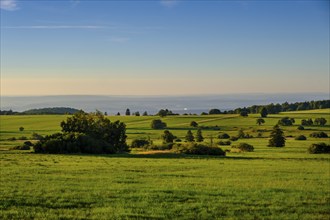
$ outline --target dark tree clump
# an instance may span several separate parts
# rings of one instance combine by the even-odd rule
[[[218,109],[213,109],[209,110],[209,114],[211,115],[214,114],[221,114],[221,111]]]
[[[261,108],[260,112],[261,117],[264,117],[262,118],[267,117],[268,113],[267,109],[264,107],[262,107],[262,110]]]
[[[308,149],[308,152],[312,154],[328,153],[330,153],[330,145],[325,143],[319,143],[315,144],[316,143],[312,144]]]
[[[243,110],[240,112],[240,116],[247,117],[248,115],[248,111]]]
[[[194,142],[194,137],[192,132],[190,131],[192,130],[188,130],[188,131],[185,137],[186,141],[190,142]]]
[[[97,154],[106,153],[112,153],[129,151],[126,142],[126,125],[123,123],[118,121],[112,122],[101,113],[99,112],[88,114],[81,111],[66,119],[68,120],[61,122],[62,132],[46,136],[35,144],[34,148],[36,153],[99,153]]]
[[[229,139],[230,137],[231,136],[226,133],[221,133],[223,134],[219,134],[218,137],[220,139]]]
[[[292,123],[296,123],[295,122],[294,118],[284,117],[282,118],[278,121],[279,126],[280,125],[285,126],[290,126],[294,124]]]
[[[265,123],[265,120],[262,118],[258,118],[257,120],[256,118],[256,122],[260,127],[260,125]]]
[[[314,121],[315,124],[317,125],[324,126],[327,122],[328,121],[324,118],[316,118]]]
[[[197,130],[196,138],[196,142],[201,142],[205,139],[204,138],[202,134],[202,130],[200,129]]]
[[[177,137],[172,134],[169,130],[165,130],[163,135],[162,136],[163,142],[166,143],[173,143],[173,142]]]
[[[198,123],[195,121],[191,121],[190,126],[194,127],[198,127]]]
[[[151,124],[151,128],[156,129],[162,129],[166,128],[167,125],[159,119],[154,119]]]
[[[128,116],[130,116],[131,115],[130,110],[131,109],[126,109],[125,115]]]
[[[285,145],[285,139],[286,141],[283,130],[277,125],[276,124],[273,128],[273,131],[271,132],[268,146],[271,147],[284,147]]]

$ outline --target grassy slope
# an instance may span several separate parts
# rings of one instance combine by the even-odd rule
[[[279,149],[266,147],[268,138],[258,138],[238,140],[255,145],[255,153],[229,153],[226,158],[206,157],[192,157],[169,154],[144,155],[136,154],[102,156],[84,155],[38,155],[27,152],[7,151],[8,147],[18,143],[4,140],[10,137],[30,136],[33,131],[42,134],[49,134],[60,130],[59,123],[66,116],[1,116],[0,159],[1,174],[0,197],[0,219],[27,219],[31,218],[44,219],[117,219],[146,218],[167,219],[171,218],[200,219],[226,218],[233,219],[262,219],[266,218],[281,219],[328,219],[330,211],[330,155],[311,155],[306,153],[306,148],[312,143],[321,141],[328,142],[329,139],[309,139],[305,141],[298,141],[288,138],[286,147]],[[310,112],[292,112],[268,116],[265,125],[257,126],[254,122],[259,115],[251,115],[246,118],[228,115],[212,116],[184,116],[168,117],[163,119],[175,135],[183,137],[189,127],[190,121],[194,120],[204,126],[219,125],[222,131],[235,135],[240,127],[255,136],[258,129],[269,129],[282,117],[287,115],[296,119],[296,124],[300,124],[301,119],[320,117],[325,117],[330,123],[329,110]],[[127,124],[129,139],[139,136],[149,136],[154,139],[161,135],[162,131],[150,130],[149,125],[153,117],[125,117],[111,117],[111,120],[119,119]],[[316,130],[323,130],[330,134],[329,126],[323,127],[313,126],[302,132],[293,127],[285,127],[286,135],[308,134]],[[217,135],[220,131],[203,131],[204,136]],[[26,129],[22,132],[17,131],[20,126]]]

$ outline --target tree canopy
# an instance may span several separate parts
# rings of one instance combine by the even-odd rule
[[[119,121],[112,122],[100,112],[92,113],[88,114],[81,111],[61,122],[62,133],[58,133],[47,136],[35,144],[35,151],[41,153],[112,153],[128,151],[128,147],[126,143],[126,125]]]

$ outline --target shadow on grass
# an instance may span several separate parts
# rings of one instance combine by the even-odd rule
[[[84,157],[95,157],[116,158],[149,159],[200,159],[211,160],[209,159],[216,160],[270,160],[283,161],[288,160],[301,161],[312,160],[323,161],[325,160],[330,162],[330,158],[326,157],[327,158],[321,157],[317,158],[311,157],[313,158],[308,158],[302,157],[304,158],[284,157],[272,157],[250,156],[231,156],[233,155],[227,156],[205,155],[195,155],[183,154],[171,152],[148,152],[139,154],[133,153],[109,154],[56,154],[36,153],[29,151],[25,152],[14,150],[3,150],[0,152],[7,154],[22,154],[39,155],[43,155],[47,156],[52,155],[57,155],[75,157],[75,156]]]

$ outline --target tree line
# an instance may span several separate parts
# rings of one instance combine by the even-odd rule
[[[290,103],[286,102],[281,104],[273,104],[273,103],[266,105],[254,105],[247,107],[238,108],[231,110],[222,111],[219,109],[211,109],[207,112],[202,112],[201,115],[227,114],[239,114],[242,116],[248,116],[248,114],[254,114],[261,113],[263,118],[268,114],[276,114],[282,112],[295,111],[306,110],[323,109],[330,108],[330,100],[322,100],[316,101],[311,101],[300,102]],[[33,109],[21,112],[18,112],[10,110],[0,110],[0,115],[20,115],[43,114],[73,114],[79,111],[78,109],[61,107],[55,107],[51,108]],[[174,113],[170,110],[166,109],[160,109],[155,115],[163,117],[167,116],[176,115],[180,114]],[[133,112],[127,108],[125,112],[126,116],[134,115],[135,116],[147,116],[153,114],[149,114],[145,110],[141,115],[139,111]],[[119,116],[121,115],[119,112],[115,115]],[[103,115],[108,115],[106,111]]]

